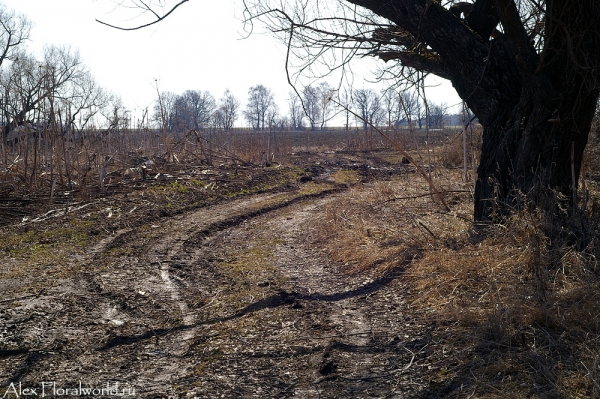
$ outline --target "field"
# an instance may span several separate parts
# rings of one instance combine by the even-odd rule
[[[240,397],[281,398],[591,398],[600,396],[600,354],[597,208],[598,189],[595,177],[595,143],[591,144],[580,214],[549,216],[522,210],[503,225],[474,226],[472,220],[473,161],[476,157],[477,134],[468,132],[466,171],[463,165],[463,144],[461,132],[391,132],[390,136],[408,150],[442,193],[443,204],[413,166],[374,133],[339,131],[327,134],[311,132],[238,132],[229,136],[212,132],[193,132],[173,138],[152,132],[127,132],[130,143],[117,136],[92,143],[92,136],[69,141],[56,152],[22,142],[4,151],[0,244],[0,396],[20,386],[65,396],[79,389],[119,389],[123,396],[146,398]]]

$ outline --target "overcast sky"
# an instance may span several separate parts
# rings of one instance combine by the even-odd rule
[[[188,89],[207,90],[218,100],[228,87],[245,106],[249,87],[261,83],[272,90],[282,113],[287,113],[287,101],[291,89],[287,82],[284,66],[285,50],[277,40],[266,34],[254,34],[244,40],[241,0],[205,1],[191,1],[183,5],[164,21],[156,25],[136,31],[124,32],[101,25],[94,20],[99,19],[117,25],[136,25],[138,20],[127,20],[128,16],[123,9],[115,9],[113,0],[0,0],[10,8],[27,15],[34,25],[28,49],[38,53],[45,44],[68,45],[79,50],[84,62],[101,85],[122,97],[127,107],[139,115],[144,108],[151,107],[156,95],[155,78],[161,91],[180,93]],[[453,105],[460,101],[448,83],[441,87],[428,89],[428,99]],[[376,60],[369,60],[357,69],[363,71],[354,80],[354,87],[370,86],[362,78],[372,79],[365,68],[376,68]]]

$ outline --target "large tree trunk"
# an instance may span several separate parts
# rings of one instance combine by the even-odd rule
[[[481,82],[497,101],[486,108],[485,101],[477,101],[478,89],[473,92],[475,98],[467,99],[475,107],[484,127],[483,143],[476,187],[474,216],[476,221],[488,221],[506,215],[510,210],[520,206],[524,197],[539,207],[555,206],[556,201],[547,201],[551,197],[562,196],[561,202],[573,206],[573,191],[577,189],[582,159],[600,92],[597,67],[600,63],[600,43],[597,17],[600,6],[589,1],[578,3],[569,3],[570,9],[561,2],[549,2],[548,12],[556,17],[547,21],[546,30],[556,33],[547,35],[545,49],[539,56],[526,45],[519,48],[517,39],[507,34],[507,40],[493,40],[500,45],[490,52],[489,68]],[[503,16],[508,27],[511,22],[510,17]]]
[[[527,197],[539,206],[550,205],[544,201],[550,196],[562,194],[565,201],[572,205],[573,191],[577,189],[581,163],[595,109],[599,91],[583,92],[579,93],[574,90],[562,93],[555,90],[550,86],[527,81],[524,85],[518,102],[499,105],[494,115],[484,127],[483,143],[475,193],[475,220],[486,221],[505,215],[511,210],[522,205],[522,200]]]

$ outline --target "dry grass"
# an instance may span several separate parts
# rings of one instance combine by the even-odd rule
[[[345,262],[349,272],[375,271],[383,273],[400,266],[404,271],[404,281],[413,287],[412,308],[434,326],[434,340],[440,349],[450,353],[440,367],[444,370],[443,381],[466,386],[473,397],[500,398],[581,398],[600,397],[600,296],[598,228],[600,217],[596,207],[589,207],[587,218],[559,215],[551,218],[539,212],[524,211],[517,213],[503,225],[490,226],[484,233],[475,234],[471,229],[471,200],[469,194],[457,193],[447,197],[453,213],[444,214],[428,194],[426,186],[420,182],[406,180],[358,185],[349,194],[330,203],[323,217],[315,222],[315,229],[319,242],[335,260]],[[444,181],[436,183],[448,189],[461,189],[457,171],[446,170],[442,174]],[[589,181],[590,198],[600,198],[600,191]]]
[[[413,177],[401,180],[370,183],[353,187],[343,197],[328,204],[322,217],[314,222],[314,228],[319,241],[325,245],[330,254],[334,259],[348,263],[349,270],[356,272],[374,268],[383,272],[411,262],[414,258],[419,257],[439,240],[455,247],[460,242],[468,239],[468,219],[460,216],[468,214],[467,206],[462,209],[457,208],[456,215],[445,215],[437,210],[442,208],[433,202],[428,194],[428,185]],[[456,198],[461,198],[460,204],[467,204],[467,194],[455,193],[446,198],[456,202]],[[455,185],[454,189],[461,189],[460,185]]]
[[[427,308],[431,318],[441,330],[446,327],[446,338],[455,345],[464,348],[464,352],[457,352],[456,361],[461,365],[472,363],[471,372],[481,395],[491,386],[511,397],[593,397],[597,394],[596,379],[590,372],[597,361],[599,331],[598,324],[599,311],[597,294],[599,286],[597,277],[590,268],[590,256],[571,247],[553,248],[542,227],[545,222],[541,215],[518,214],[504,226],[494,226],[483,241],[468,245],[459,250],[444,248],[428,253],[410,268],[410,277],[420,295],[413,305]],[[458,378],[465,371],[459,366],[455,371]]]
[[[464,156],[466,155],[468,163],[470,166],[474,160],[478,159],[482,141],[482,130],[480,126],[475,128],[468,128],[465,135],[460,131],[450,136],[449,138],[442,147],[436,149],[436,153],[438,156],[438,162],[445,167],[462,167],[464,163]]]

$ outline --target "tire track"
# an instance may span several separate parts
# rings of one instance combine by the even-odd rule
[[[222,231],[233,228],[272,212],[319,198],[325,198],[347,187],[345,186],[302,195],[290,195],[290,192],[261,194],[226,202],[167,219],[154,227],[149,244],[143,247],[139,255],[139,264],[155,266],[156,272],[148,274],[146,268],[140,269],[141,275],[137,282],[138,290],[162,302],[163,306],[175,312],[182,325],[187,327],[169,333],[178,344],[168,350],[175,356],[183,356],[188,352],[192,343],[203,327],[197,325],[197,315],[180,291],[189,288],[186,281],[174,278],[172,271],[176,269],[193,269],[193,265],[200,259],[206,258],[205,248],[199,244],[206,239]],[[119,240],[123,242],[139,240],[140,231],[128,231],[121,234]],[[122,339],[118,337],[113,337],[111,342],[117,343]],[[111,320],[119,319],[113,312]]]

